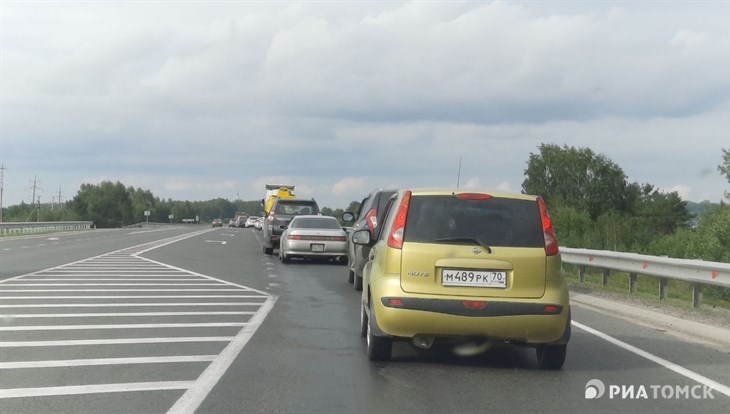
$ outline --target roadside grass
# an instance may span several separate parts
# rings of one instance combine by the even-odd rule
[[[667,300],[659,300],[659,277],[638,274],[636,292],[631,294],[629,286],[630,278],[628,273],[612,271],[609,276],[607,285],[603,285],[603,272],[599,269],[587,267],[584,282],[580,282],[578,265],[563,264],[566,280],[570,287],[585,288],[593,290],[623,294],[628,297],[644,300],[656,304],[663,304],[688,309],[693,309],[692,304],[692,283],[676,280],[668,280]],[[708,297],[706,284],[701,308],[710,307],[718,307],[730,309],[730,301],[719,298]]]

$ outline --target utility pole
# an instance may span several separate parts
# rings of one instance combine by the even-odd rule
[[[55,203],[58,203],[59,205],[59,209],[61,208],[62,198],[61,186],[59,188],[57,200],[55,196],[53,197],[52,198],[51,211],[55,210],[54,209]]]
[[[0,223],[2,223],[2,211],[3,199],[4,175],[4,171],[5,169],[4,164],[0,164]]]
[[[459,157],[459,163],[458,167],[457,180],[456,187],[458,190],[460,182],[460,177],[461,165],[462,159],[463,158]]]
[[[36,201],[36,190],[42,190],[42,188],[39,188],[37,184],[37,173],[34,177],[32,188],[32,194],[31,203],[34,207],[33,211],[31,213],[26,220],[27,223],[35,212],[36,207],[38,210],[38,221],[40,221],[40,195]]]

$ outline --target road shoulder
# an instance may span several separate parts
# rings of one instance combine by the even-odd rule
[[[692,342],[710,346],[723,352],[730,353],[730,311],[716,308],[695,310],[691,309],[685,309],[672,306],[657,306],[645,303],[640,299],[610,293],[593,291],[589,289],[581,289],[571,288],[570,297],[572,305],[596,311],[616,317],[636,324],[663,331]]]

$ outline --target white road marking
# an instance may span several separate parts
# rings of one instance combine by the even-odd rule
[[[172,407],[168,410],[168,414],[175,414],[194,413],[199,406],[224,374],[254,334],[273,307],[276,301],[276,297],[269,297],[266,302],[260,309],[258,313],[251,319],[244,329],[239,332],[236,337],[205,370],[195,382]]]
[[[572,320],[572,325],[577,327],[606,341],[635,354],[658,364],[668,369],[708,387],[725,395],[730,397],[730,387],[726,386],[683,367],[622,341],[604,333]]]
[[[91,277],[83,278],[36,278],[33,280],[22,280],[25,282],[35,282],[58,281],[200,281],[200,278],[176,278],[172,276],[161,278],[155,277],[145,278],[108,277],[98,278]],[[7,285],[17,286],[19,284],[11,283]],[[38,285],[38,283],[32,283],[32,285]]]
[[[202,281],[198,283],[13,283],[5,284],[5,286],[21,286],[25,287],[32,286],[222,286],[222,283],[202,283],[206,281]],[[37,291],[35,290],[27,290],[30,291]]]
[[[87,366],[121,365],[144,364],[177,363],[204,362],[210,362],[216,359],[217,355],[194,355],[192,356],[174,356],[152,357],[111,358],[89,359],[65,360],[28,361],[12,362],[0,362],[0,370],[19,369],[48,368],[78,367]]]
[[[71,308],[86,307],[164,307],[187,306],[259,306],[263,304],[263,302],[211,302],[207,303],[193,302],[163,303],[165,302],[143,303],[136,302],[138,303],[80,303],[48,304],[28,304],[6,305],[0,305],[0,308],[62,308],[67,307]]]
[[[123,296],[83,296],[80,295],[76,296],[8,296],[4,297],[0,296],[0,301],[13,300],[47,299],[130,299],[153,298],[157,299],[178,298],[261,298],[261,295],[145,295]]]
[[[227,243],[227,241],[208,240],[205,240],[206,243],[220,243],[222,245],[226,245]]]
[[[55,314],[10,314],[0,316],[0,318],[16,318],[21,319],[44,318],[73,318],[96,317],[122,317],[161,316],[201,316],[224,315],[251,315],[256,312],[230,311],[212,311],[208,312],[128,312],[106,313],[77,313]]]
[[[29,347],[47,347],[70,346],[108,345],[146,344],[171,343],[188,343],[211,342],[229,342],[235,338],[231,336],[219,336],[217,337],[184,337],[150,338],[135,338],[113,339],[75,340],[24,341],[6,341],[0,342],[0,348]]]
[[[186,356],[145,356],[80,360],[7,361],[0,363],[0,369],[49,368],[68,366],[82,366],[163,363],[204,360],[205,371],[196,382],[186,381],[78,385],[0,390],[0,398],[21,398],[25,397],[158,390],[186,390],[193,386],[191,401],[197,406],[204,399],[263,321],[277,298],[265,292],[140,257],[145,252],[203,234],[211,230],[199,232],[160,240],[0,281],[0,308],[10,310],[39,308],[50,309],[43,314],[14,313],[0,316],[14,321],[13,325],[43,321],[47,318],[132,317],[213,317],[217,315],[231,315],[225,318],[229,322],[173,323],[161,323],[47,325],[51,321],[41,322],[42,326],[0,326],[0,332],[108,330],[130,330],[133,334],[138,329],[172,329],[159,334],[178,334],[177,328],[214,328],[216,333],[229,333],[235,329],[237,336],[99,339],[78,340],[58,338],[40,341],[3,341],[0,348],[27,348],[146,344],[223,342],[224,350],[220,355]],[[83,308],[94,313],[48,313],[71,308]],[[162,312],[139,312],[143,306],[154,306]],[[219,306],[207,313],[201,306]],[[197,312],[182,307],[195,306],[204,312]],[[123,306],[134,312],[119,312]],[[135,304],[132,299],[144,301]],[[116,288],[125,286],[136,289]],[[228,301],[247,300],[238,303]],[[130,322],[142,322],[138,320],[126,320]],[[170,286],[179,288],[161,289]],[[92,303],[96,298],[101,303]],[[76,323],[82,319],[71,319]]]
[[[168,323],[146,324],[118,324],[96,325],[62,325],[40,326],[20,326],[8,327],[6,326],[0,327],[0,332],[15,331],[44,331],[67,330],[83,330],[108,329],[112,330],[119,329],[148,329],[171,328],[185,328],[200,327],[204,328],[213,327],[243,327],[247,323],[235,322],[217,322],[213,323]]]
[[[220,289],[4,289],[0,290],[0,293],[7,292],[147,292],[207,292],[216,292],[239,291],[243,290],[239,288],[233,289],[226,289],[222,288]]]
[[[191,381],[171,381],[167,382],[124,383],[114,384],[102,384],[52,387],[30,388],[4,389],[0,389],[0,399],[7,398],[34,397],[51,396],[62,396],[107,393],[147,391],[174,390],[182,390],[187,389],[194,383]]]

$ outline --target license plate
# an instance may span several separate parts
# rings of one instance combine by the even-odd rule
[[[311,244],[311,251],[316,252],[323,252],[324,250],[324,244]]]
[[[466,270],[444,269],[442,272],[442,286],[449,286],[483,287],[494,288],[506,288],[506,280],[507,276],[505,271],[476,271]]]

